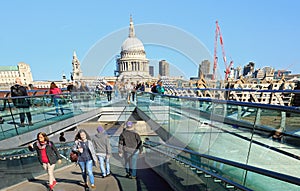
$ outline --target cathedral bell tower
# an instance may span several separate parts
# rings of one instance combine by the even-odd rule
[[[82,77],[82,72],[80,67],[80,63],[78,59],[75,50],[73,54],[72,67],[73,67],[72,76],[73,80],[80,80]]]

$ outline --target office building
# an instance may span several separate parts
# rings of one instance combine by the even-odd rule
[[[163,60],[159,61],[159,75],[162,76],[170,76],[169,71],[169,64],[170,63],[166,62],[166,60]]]
[[[149,66],[149,75],[152,77],[154,77],[154,66]]]
[[[208,77],[210,73],[210,62],[208,60],[204,60],[199,64],[198,73],[198,78],[202,78],[201,77],[202,74],[204,78],[208,78]]]

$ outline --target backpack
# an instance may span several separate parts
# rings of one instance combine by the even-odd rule
[[[19,85],[15,85],[11,87],[11,97],[27,96],[26,88],[22,86]],[[28,98],[15,98],[17,99],[12,99],[12,100],[14,104],[17,108],[27,108],[31,106],[31,100]]]
[[[105,89],[109,91],[113,89],[112,88],[109,84],[108,87],[107,85]]]
[[[158,92],[156,88],[158,86],[155,85],[151,87],[151,92],[155,93],[159,93]]]
[[[11,94],[12,97],[24,96],[24,91],[22,91],[22,86],[16,85],[15,85],[11,87],[11,92],[12,96]]]

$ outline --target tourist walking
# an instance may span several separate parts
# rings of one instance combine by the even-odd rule
[[[163,84],[162,80],[158,80],[156,87],[157,93],[160,94],[164,94],[165,90],[163,86]]]
[[[134,131],[133,123],[129,120],[126,125],[126,129],[122,132],[119,138],[119,155],[120,157],[124,157],[125,163],[126,178],[135,179],[137,176],[137,171],[136,173],[138,155],[142,153],[142,142],[140,137],[139,134]]]
[[[49,140],[49,139],[46,134],[47,133],[41,132],[37,134],[37,141],[33,144],[29,144],[29,149],[30,151],[34,151],[34,149],[37,153],[38,159],[39,161],[42,165],[45,170],[47,170],[49,179],[49,187],[51,191],[57,183],[55,178],[54,175],[54,170],[56,162],[59,164],[61,163],[61,157],[53,142]]]
[[[134,83],[132,81],[131,86],[131,95],[133,103],[135,100],[135,96],[137,88],[136,87]]]
[[[62,115],[64,115],[63,107],[62,107],[60,103],[63,98],[62,96],[62,92],[60,88],[58,88],[58,86],[54,83],[56,82],[51,82],[50,87],[49,93],[51,96],[51,100],[53,101],[55,108],[57,117],[59,114],[59,108],[60,110]]]
[[[80,85],[79,89],[80,93],[81,96],[80,96],[83,101],[83,102],[87,102],[88,101],[90,97],[89,96],[89,91],[90,91],[88,87],[89,86],[87,86],[85,81],[80,81]]]
[[[97,165],[97,159],[95,151],[94,146],[90,138],[90,137],[85,130],[81,129],[80,129],[77,134],[75,138],[75,143],[72,149],[74,151],[78,153],[79,154],[78,159],[78,163],[80,167],[85,187],[88,188],[87,177],[88,175],[91,186],[92,189],[96,188],[94,180],[93,170],[92,169],[93,165]]]
[[[151,90],[152,94],[150,94],[150,101],[154,101],[155,95],[153,95],[157,93],[156,85],[157,86],[154,82],[151,87]]]
[[[31,106],[30,99],[29,99],[24,96],[28,96],[27,90],[26,87],[22,86],[22,83],[20,78],[16,78],[15,82],[16,84],[11,87],[11,95],[14,106],[19,109],[20,123],[19,127],[25,127],[25,112],[28,120],[28,124],[31,125],[33,125],[32,121],[32,117],[30,111],[30,104]],[[21,98],[14,98],[16,97],[23,97]]]
[[[105,89],[107,96],[108,102],[111,101],[112,97],[111,98],[113,88],[112,87],[109,83],[107,83]]]
[[[70,99],[71,99],[74,111],[75,112],[80,111],[81,103],[82,97],[81,99],[80,93],[79,82],[77,81],[73,82],[72,81],[72,85],[71,83],[67,88],[68,92],[69,90]]]
[[[64,136],[64,132],[61,132],[59,138],[59,142],[66,142],[66,138]]]
[[[133,88],[131,84],[131,82],[130,84],[128,79],[126,83],[125,81],[125,90],[127,94],[127,103],[130,104],[130,102],[131,92]]]
[[[101,125],[97,128],[97,132],[99,132],[93,137],[92,141],[94,145],[96,153],[97,156],[99,161],[101,173],[102,173],[102,178],[104,178],[111,175],[110,170],[110,165],[111,147],[109,138],[104,129]]]

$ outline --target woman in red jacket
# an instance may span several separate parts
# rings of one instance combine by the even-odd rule
[[[54,103],[57,116],[59,115],[58,107],[60,107],[61,114],[64,115],[63,109],[61,105],[59,103],[59,99],[60,99],[62,95],[61,95],[62,93],[60,89],[55,83],[56,82],[51,82],[50,87],[49,94],[53,95],[52,96],[52,99]]]
[[[56,162],[61,163],[61,157],[58,151],[52,141],[50,141],[46,134],[47,133],[41,132],[37,134],[37,141],[33,144],[29,144],[29,149],[30,151],[34,151],[34,149],[37,153],[38,159],[41,164],[42,164],[44,169],[47,170],[49,178],[49,186],[52,191],[53,188],[56,184],[57,183],[54,176],[54,170]]]

